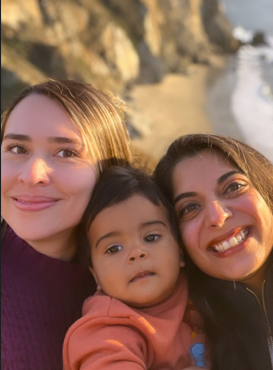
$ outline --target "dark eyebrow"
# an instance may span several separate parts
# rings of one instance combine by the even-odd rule
[[[120,234],[120,232],[116,231],[114,231],[104,235],[98,239],[95,245],[95,248],[97,248],[98,244],[103,240],[107,238],[109,238],[115,236],[119,236]],[[161,224],[167,228],[167,225],[162,221],[158,220],[155,220],[147,222],[141,224],[140,227],[143,228],[152,225],[157,224]]]
[[[65,137],[50,137],[48,138],[49,142],[53,143],[66,144],[79,144],[83,145],[82,144],[79,140],[75,139],[73,139]]]
[[[226,179],[234,174],[239,174],[237,173],[245,174],[241,171],[237,170],[232,170],[234,171],[231,171],[219,177],[219,180],[218,178],[217,182],[219,185],[225,181]]]
[[[79,140],[65,137],[50,137],[49,136],[48,141],[52,143],[67,144],[82,144]],[[3,140],[10,139],[22,141],[26,141],[30,142],[32,141],[31,137],[30,137],[26,135],[16,134],[11,133],[4,136]]]
[[[162,221],[158,220],[154,220],[152,221],[147,221],[149,222],[142,223],[140,227],[142,228],[152,225],[157,224],[161,224],[167,228],[167,225]]]
[[[185,192],[187,193],[183,193],[179,195],[174,199],[173,204],[175,205],[176,203],[182,199],[186,198],[187,197],[192,197],[197,196],[197,193],[195,192]]]
[[[14,134],[10,133],[10,134],[5,135],[3,139],[3,141],[7,139],[19,140],[20,141],[30,141],[28,142],[32,141],[30,137],[25,135],[18,134]]]
[[[217,182],[219,185],[225,181],[226,179],[234,174],[240,173],[241,174],[245,174],[241,171],[237,170],[233,170],[221,176],[220,177],[217,181]],[[187,197],[192,197],[197,196],[197,193],[193,192],[186,192],[188,193],[183,193],[179,195],[175,198],[173,203],[174,205],[179,201]]]
[[[116,231],[112,231],[114,232],[111,232],[107,234],[104,235],[98,239],[95,245],[95,248],[97,248],[98,244],[103,240],[110,237],[115,236],[121,235],[120,234],[120,233]]]

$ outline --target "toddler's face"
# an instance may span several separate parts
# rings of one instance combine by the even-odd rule
[[[162,302],[172,293],[175,288],[180,269],[184,264],[181,260],[179,247],[172,234],[168,218],[164,206],[156,206],[147,199],[139,195],[134,195],[123,202],[105,209],[97,215],[90,227],[89,236],[93,266],[92,270],[99,288],[106,294],[116,298],[132,306],[141,308],[149,307]]]

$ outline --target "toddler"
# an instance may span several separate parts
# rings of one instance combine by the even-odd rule
[[[84,302],[83,315],[69,330],[64,341],[64,370],[102,370],[145,370],[182,370],[191,366],[206,367],[203,340],[203,336],[196,331],[189,319],[187,282],[182,268],[184,264],[180,246],[180,240],[173,209],[150,177],[138,169],[119,167],[113,167],[104,172],[95,188],[78,231],[77,240],[84,256],[97,283],[97,293]]]

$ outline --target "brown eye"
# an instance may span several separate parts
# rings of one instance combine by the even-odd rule
[[[7,148],[6,150],[11,152],[15,154],[26,154],[27,152],[27,151],[24,147],[17,145],[13,145],[8,147]]]
[[[149,242],[147,243],[153,242],[159,239],[160,237],[159,235],[155,234],[151,234],[147,236],[144,238],[145,243],[146,242]]]
[[[74,150],[70,149],[63,149],[59,151],[56,156],[58,157],[65,158],[69,158],[76,157],[78,156],[76,152]]]
[[[191,212],[197,209],[199,207],[195,204],[191,205],[190,205],[184,208],[183,212],[184,214],[187,213]]]
[[[190,204],[189,204],[182,208],[182,209],[179,214],[179,216],[184,216],[182,215],[187,214],[194,211],[199,208],[199,205],[194,203]]]
[[[111,254],[113,254],[119,252],[121,249],[122,251],[122,246],[118,245],[114,245],[116,246],[111,246],[111,247],[107,249],[106,253]]]
[[[238,191],[239,190],[245,187],[247,185],[242,183],[236,182],[234,182],[229,185],[225,191],[225,194]]]

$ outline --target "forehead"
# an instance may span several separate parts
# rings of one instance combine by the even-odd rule
[[[222,175],[231,171],[236,170],[236,167],[227,161],[222,155],[217,153],[213,151],[203,151],[194,155],[196,156],[186,158],[181,161],[176,165],[174,170],[173,177],[174,189],[186,186],[186,187],[199,186],[206,184],[207,182],[211,183],[211,182],[215,183]]]
[[[138,228],[141,224],[152,221],[158,220],[163,222],[167,224],[168,221],[165,209],[162,205],[155,205],[149,200],[141,195],[134,195],[122,202],[106,208],[99,213],[95,218],[91,225],[91,230],[98,227],[101,229],[125,229],[128,227],[134,227]]]
[[[5,129],[5,134],[10,133],[24,134],[31,136],[58,136],[60,132],[62,136],[69,133],[80,137],[80,133],[66,112],[59,103],[45,96],[37,94],[31,94],[18,103],[9,116]]]

